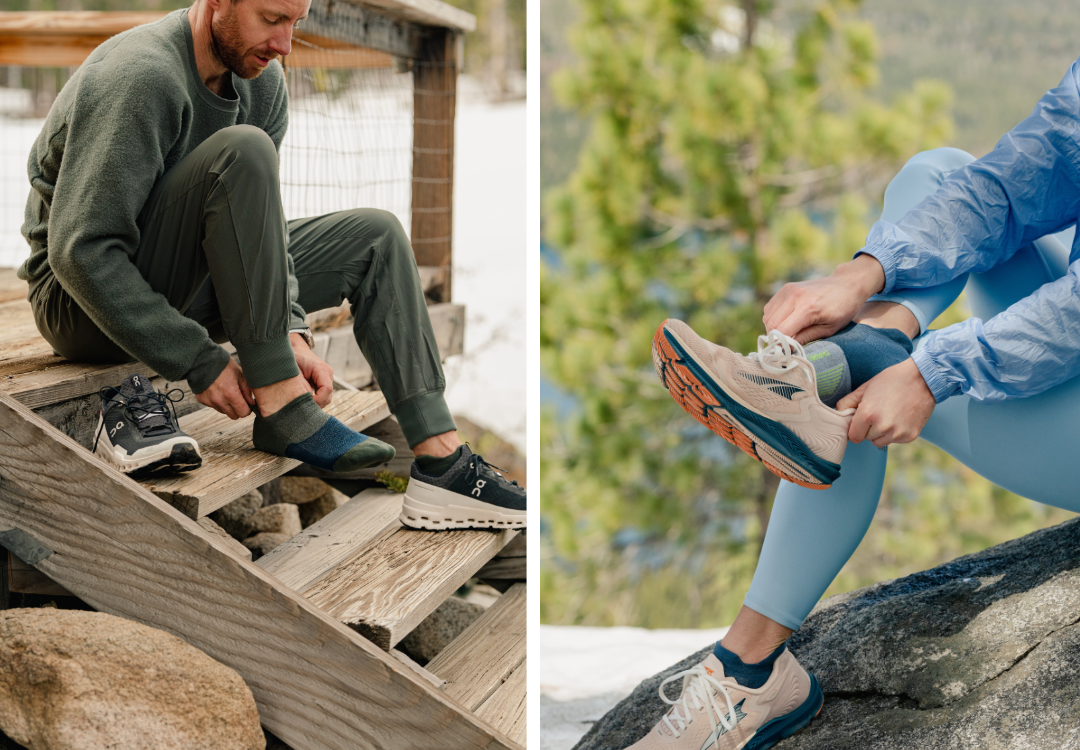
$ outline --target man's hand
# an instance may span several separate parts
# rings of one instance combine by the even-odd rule
[[[838,411],[858,407],[849,429],[849,441],[856,443],[868,438],[879,449],[893,443],[913,442],[918,436],[933,412],[936,401],[914,361],[910,358],[898,364],[886,369],[840,400],[836,407]]]
[[[297,364],[316,403],[321,407],[328,406],[332,399],[333,387],[333,373],[332,368],[312,352],[302,335],[295,333],[291,333],[290,338]]]
[[[864,254],[849,262],[840,265],[828,278],[785,284],[764,308],[763,321],[767,331],[777,329],[803,344],[832,335],[848,324],[859,312],[868,298],[882,289],[885,282],[884,272],[879,262],[871,256]]]
[[[219,412],[234,420],[244,417],[251,413],[254,400],[251,390],[248,386],[241,369],[231,358],[226,367],[210,387],[194,396],[198,402]]]

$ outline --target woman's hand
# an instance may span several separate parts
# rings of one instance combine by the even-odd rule
[[[874,257],[864,254],[847,263],[842,264],[827,278],[785,284],[764,308],[763,321],[767,331],[775,329],[795,338],[801,344],[830,336],[846,326],[860,311],[868,298],[882,289],[885,282],[884,269]]]

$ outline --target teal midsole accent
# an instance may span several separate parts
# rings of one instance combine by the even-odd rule
[[[789,714],[779,717],[768,722],[760,728],[743,750],[765,750],[774,746],[777,742],[794,734],[806,726],[817,714],[823,703],[823,694],[819,684],[814,675],[810,674],[811,686],[809,696],[799,708]]]
[[[822,459],[812,452],[804,441],[783,425],[747,409],[729,396],[723,390],[686,351],[673,334],[665,329],[664,334],[683,362],[726,410],[742,423],[752,428],[758,428],[753,432],[757,438],[779,452],[810,473],[823,484],[830,484],[840,477],[840,466]],[[705,409],[714,408],[706,405]]]

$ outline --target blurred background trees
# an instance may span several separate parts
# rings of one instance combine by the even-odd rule
[[[545,407],[542,424],[542,620],[547,623],[695,627],[729,625],[750,582],[777,486],[777,478],[689,418],[672,402],[652,371],[649,341],[665,317],[679,317],[705,337],[739,351],[753,351],[762,328],[761,308],[782,283],[826,272],[858,250],[879,210],[883,187],[908,157],[922,150],[956,142],[951,88],[940,81],[893,78],[881,85],[879,34],[858,1],[768,2],[761,0],[575,0],[549,0],[542,12],[544,220],[545,258],[541,283],[541,341]],[[829,593],[912,572],[1064,519],[1071,514],[1044,508],[992,486],[928,444],[893,447],[887,484],[873,529]],[[578,17],[568,35],[573,60],[547,13]],[[998,136],[1029,112],[1042,90],[1035,90]],[[1073,57],[1048,71],[1044,90],[1058,81]],[[966,316],[962,300],[937,325]],[[911,35],[943,43],[942,37],[924,29]],[[971,121],[969,135],[984,139],[982,123]],[[908,20],[899,2],[886,12]],[[924,55],[934,50],[912,43]]]

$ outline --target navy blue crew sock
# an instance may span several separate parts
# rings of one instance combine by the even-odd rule
[[[843,329],[827,339],[812,342],[805,347],[807,357],[816,369],[818,394],[826,405],[834,408],[843,397],[863,384],[882,371],[905,360],[910,356],[913,346],[911,340],[898,329],[880,329],[862,324],[851,323]]]
[[[438,477],[443,475],[448,470],[453,467],[462,454],[463,446],[459,446],[459,448],[451,454],[445,457],[436,457],[428,455],[418,456],[415,459],[418,469],[426,475]]]
[[[298,397],[268,417],[263,417],[256,411],[252,436],[254,446],[258,449],[280,456],[296,459],[317,467],[336,472],[349,472],[382,464],[394,458],[395,449],[386,443],[354,431],[335,418],[325,413],[315,402],[311,394],[307,393]]]
[[[714,654],[723,666],[725,676],[735,679],[740,686],[752,689],[757,689],[764,685],[771,675],[774,663],[787,646],[786,641],[762,661],[752,664],[745,664],[738,655],[722,646],[718,640],[714,648]]]

